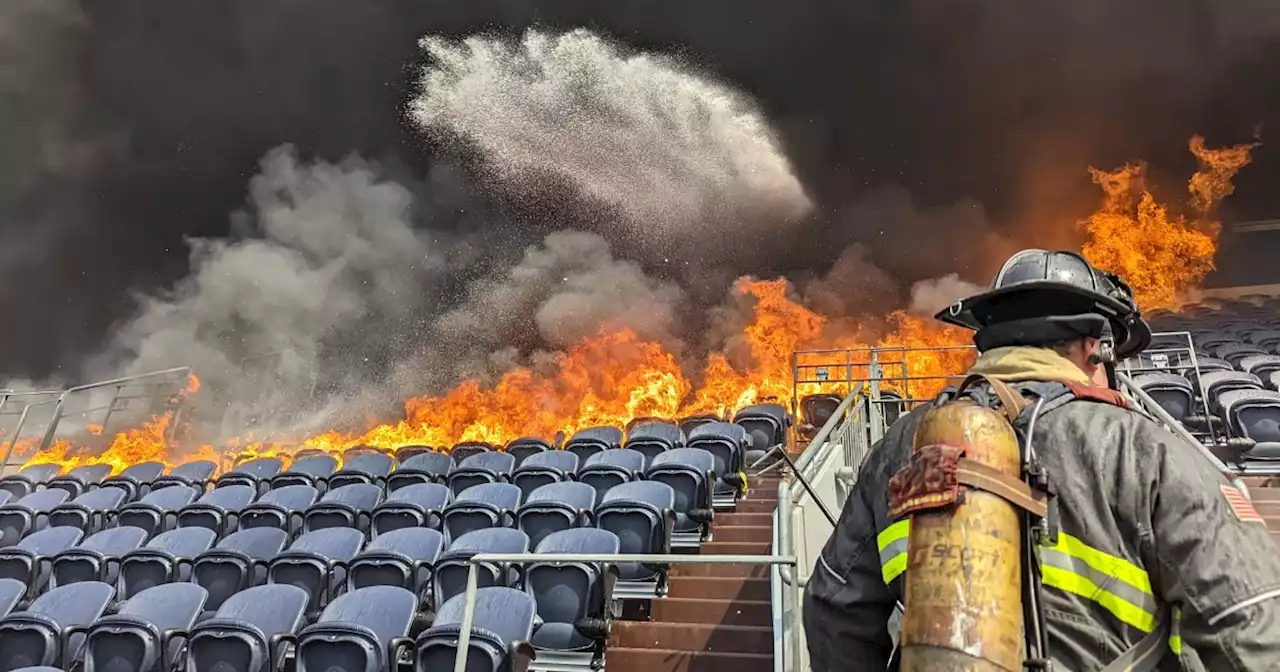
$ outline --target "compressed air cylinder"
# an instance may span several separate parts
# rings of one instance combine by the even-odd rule
[[[915,513],[911,518],[905,593],[906,608],[901,637],[902,671],[1022,672],[1023,630],[1021,582],[1021,528],[1018,510],[999,496],[969,488],[960,503],[952,507]],[[914,438],[915,450],[931,445],[947,445],[962,448],[967,458],[1019,479],[1020,475],[1020,449],[1016,436],[1004,415],[962,400],[938,406],[921,420]]]

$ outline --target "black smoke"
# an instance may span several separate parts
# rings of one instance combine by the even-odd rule
[[[9,376],[74,377],[138,308],[137,295],[171,287],[192,270],[187,239],[227,237],[264,154],[288,142],[304,160],[336,162],[356,153],[408,186],[456,175],[457,189],[422,188],[466,215],[447,217],[453,261],[472,259],[435,282],[443,299],[467,300],[467,276],[480,278],[504,261],[514,264],[548,233],[611,215],[539,196],[510,199],[474,192],[473,167],[405,119],[425,57],[416,42],[427,34],[459,38],[481,32],[517,38],[531,25],[552,33],[584,26],[639,50],[670,54],[753,97],[775,128],[815,208],[801,227],[758,240],[767,252],[716,259],[687,290],[695,307],[720,298],[726,278],[742,272],[824,277],[850,244],[860,243],[876,266],[872,280],[890,279],[905,306],[913,282],[952,273],[979,281],[992,264],[973,241],[1059,241],[1097,199],[1084,168],[1149,159],[1160,187],[1176,195],[1193,164],[1185,140],[1196,131],[1218,144],[1246,141],[1280,122],[1280,6],[1268,0],[1080,0],[1071,3],[1000,0],[612,2],[565,1],[281,0],[167,1],[13,0],[0,5],[0,313],[6,321],[0,371]],[[1265,145],[1241,176],[1225,215],[1236,220],[1276,216],[1280,200],[1272,186],[1280,168],[1277,150]],[[848,265],[858,252],[814,291],[829,294],[859,277]],[[690,272],[648,257],[647,272],[689,282]],[[609,240],[630,259],[646,240]],[[499,256],[475,251],[486,246],[510,251]]]

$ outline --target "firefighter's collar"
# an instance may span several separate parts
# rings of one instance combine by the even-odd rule
[[[1045,348],[1025,346],[1011,346],[991,349],[981,354],[968,373],[980,374],[1005,382],[1037,381],[1090,383],[1089,377],[1073,363],[1052,350]]]

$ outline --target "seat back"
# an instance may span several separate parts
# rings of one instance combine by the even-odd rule
[[[24,467],[16,474],[0,478],[0,491],[10,492],[14,499],[23,497],[34,491],[38,486],[43,485],[60,474],[62,470],[61,464],[35,464]]]
[[[187,668],[191,672],[273,672],[283,659],[283,648],[272,649],[270,644],[277,636],[295,634],[304,621],[308,598],[306,591],[291,585],[266,585],[248,589],[230,596],[218,609],[214,617],[197,625],[191,632]]]
[[[545,537],[555,532],[590,524],[597,491],[589,485],[572,481],[552,483],[541,487],[533,491],[517,511],[517,527],[529,535],[531,545],[535,546]]]
[[[718,422],[701,425],[690,435],[687,447],[701,449],[711,453],[715,460],[715,470],[718,475],[725,476],[742,472],[745,468],[745,453],[750,442],[745,427],[738,424]]]
[[[151,461],[137,464],[127,467],[117,475],[106,478],[102,481],[101,486],[118,488],[124,491],[126,495],[126,501],[133,501],[150,489],[152,483],[164,473],[165,466],[162,462]]]
[[[107,524],[107,512],[115,512],[125,501],[127,493],[123,488],[105,487],[82,494],[70,501],[56,507],[49,513],[48,522],[49,526],[72,526],[91,532],[103,529]]]
[[[1229,426],[1233,435],[1247,437],[1259,443],[1269,443],[1280,442],[1280,392],[1254,389],[1239,389],[1221,393],[1219,400],[1229,420]]]
[[[6,616],[14,610],[27,593],[27,586],[22,580],[11,578],[0,578],[0,618]]]
[[[214,462],[206,460],[200,460],[185,463],[176,467],[167,475],[159,477],[152,483],[152,491],[176,485],[183,485],[203,491],[218,467]]]
[[[271,478],[269,486],[273,489],[299,485],[309,486],[316,490],[324,486],[330,476],[337,470],[338,462],[333,456],[326,454],[314,454],[296,459],[287,470]]]
[[[128,552],[121,558],[120,569],[119,590],[121,599],[128,599],[146,589],[176,581],[187,581],[190,577],[190,564],[193,558],[210,549],[216,541],[216,533],[205,528],[192,527],[168,531],[154,537],[145,547]]]
[[[542,439],[533,437],[522,437],[514,440],[507,444],[505,451],[515,457],[517,466],[521,465],[529,456],[548,451],[553,450],[553,446],[548,442]]]
[[[446,507],[443,515],[444,521],[443,525],[447,538],[456,539],[469,531],[498,526],[506,527],[514,523],[514,512],[519,506],[522,495],[518,487],[505,483],[487,483],[472,487],[455,497],[454,501]]]
[[[705,511],[711,508],[709,487],[715,464],[714,457],[706,451],[693,448],[686,448],[667,452],[657,457],[646,471],[646,478],[653,481],[662,482],[671,486],[676,496],[674,510],[683,517],[705,515]],[[692,520],[679,522],[676,530],[690,530],[697,527],[701,521]]]
[[[365,541],[364,535],[360,531],[349,528],[327,528],[303,534],[285,551],[270,559],[267,583],[294,585],[307,591],[309,595],[309,613],[318,613],[330,599],[338,586],[344,584],[347,563],[359,552]]]
[[[780,444],[785,444],[787,440],[787,429],[790,425],[790,418],[784,406],[774,403],[765,403],[745,407],[737,412],[734,417],[734,423],[742,426],[753,439],[753,449],[764,450]]]
[[[283,462],[280,458],[272,457],[261,457],[241,463],[232,470],[218,478],[214,488],[220,488],[235,485],[250,486],[256,491],[265,490],[268,483],[271,479],[280,473],[283,467]]]
[[[470,532],[454,540],[436,563],[433,576],[434,604],[439,605],[451,597],[465,590],[468,571],[468,558],[479,553],[527,553],[530,547],[528,536],[518,530],[503,528],[490,528]],[[505,577],[498,567],[486,565],[479,568],[478,581],[481,586],[514,584],[519,578],[514,568]]]
[[[596,509],[596,527],[613,532],[619,538],[621,554],[661,554],[669,551],[669,532],[675,504],[675,492],[669,485],[655,481],[637,481],[617,486],[609,491]],[[658,574],[656,570],[624,562],[619,567],[622,578],[632,580],[650,578]]]
[[[147,532],[138,528],[118,527],[96,533],[84,539],[75,547],[65,550],[52,559],[52,585],[58,586],[87,581],[101,581],[114,585],[117,579],[120,559],[127,553],[138,548],[146,541]]]
[[[643,473],[646,462],[645,456],[637,451],[621,449],[600,452],[591,456],[579,470],[577,478],[581,482],[592,486],[597,492],[596,503],[600,502],[607,491],[613,487],[629,481],[639,479]]]
[[[84,637],[77,635],[62,641],[61,633],[64,628],[86,626],[100,619],[115,595],[115,589],[106,583],[94,582],[83,582],[51,589],[39,597],[23,612],[15,612],[0,620],[0,669],[13,670],[31,666],[50,666],[59,664],[58,655],[61,650],[67,660],[76,660]]]
[[[395,460],[390,456],[380,452],[362,451],[345,459],[341,469],[329,478],[329,485],[332,490],[355,484],[373,484],[380,485],[385,483],[386,479],[395,467]]]
[[[387,485],[388,493],[410,485],[422,483],[445,483],[449,474],[455,466],[455,462],[449,455],[435,452],[426,452],[411,457],[404,461],[397,470],[388,476]]]
[[[567,480],[578,471],[579,457],[567,451],[547,451],[531,455],[517,467],[512,475],[512,483],[518,486],[526,497],[535,489],[546,484]]]
[[[535,647],[557,650],[579,650],[592,644],[592,640],[576,630],[574,626],[582,619],[604,619],[606,615],[604,579],[597,564],[570,562],[539,562],[528,565],[524,583],[525,590],[535,598],[538,616],[545,623],[560,624],[560,627],[544,628],[535,633],[532,642]],[[541,554],[619,554],[620,540],[612,533],[602,529],[582,528],[562,531],[549,535],[536,546],[535,552]]]
[[[178,511],[194,502],[199,495],[199,491],[192,487],[179,484],[175,484],[154,490],[136,502],[126,505],[116,512],[115,519],[118,525],[135,527],[147,530],[150,535],[158,534],[176,524]]]
[[[1180,422],[1194,414],[1195,402],[1193,389],[1190,381],[1183,376],[1170,373],[1158,372],[1142,374],[1134,378],[1134,382],[1145,392],[1152,397],[1155,402],[1175,419]]]
[[[452,494],[446,486],[436,483],[418,483],[395,490],[380,504],[373,510],[371,528],[374,537],[390,531],[410,527],[427,527],[440,528],[442,511],[452,499]]]
[[[85,672],[121,672],[128,670],[142,672],[160,672],[168,669],[176,649],[170,651],[168,633],[172,631],[185,632],[191,628],[204,607],[207,595],[203,588],[189,583],[172,583],[147,589],[126,600],[115,614],[101,618],[89,629],[86,640]]]
[[[208,605],[210,609],[218,609],[232,595],[246,588],[260,584],[265,579],[267,562],[283,550],[288,540],[287,532],[274,528],[256,528],[236,532],[223,539],[215,548],[201,554],[194,559],[192,570],[192,580],[206,589],[209,594]]]
[[[509,479],[515,466],[515,457],[505,452],[484,451],[463,459],[448,477],[450,489],[457,495],[468,488],[479,484],[500,482]]]
[[[1251,374],[1234,371],[1213,371],[1201,375],[1200,380],[1205,397],[1209,404],[1211,412],[1221,413],[1221,408],[1218,402],[1218,397],[1224,392],[1235,389],[1262,388],[1261,380]]]
[[[377,585],[390,585],[412,590],[415,595],[423,595],[425,586],[429,584],[432,570],[445,546],[444,536],[439,531],[420,527],[399,529],[384,533],[373,539],[359,555],[352,559],[348,569],[349,584],[353,589]]]
[[[426,445],[407,445],[399,447],[395,451],[395,458],[402,466],[409,459],[416,456],[434,451],[433,447]]]
[[[536,605],[531,595],[514,589],[502,587],[488,587],[476,591],[473,622],[469,647],[466,653],[466,669],[470,672],[483,672],[521,669],[527,665],[527,643],[533,632]],[[458,595],[442,605],[439,609],[433,626],[420,635],[415,644],[415,670],[451,670],[458,653],[459,639],[465,608],[465,595]]]
[[[645,455],[647,461],[651,461],[657,454],[683,446],[686,438],[678,426],[663,422],[644,422],[633,427],[630,431],[623,447],[629,449],[635,450]]]
[[[237,529],[238,513],[256,498],[258,491],[255,486],[226,481],[224,476],[215,489],[203,495],[195,502],[181,509],[177,515],[177,527],[203,527],[214,530],[220,537]]]
[[[239,529],[249,529],[260,527],[273,527],[285,530],[294,535],[301,527],[303,513],[314,504],[319,496],[317,489],[311,485],[298,484],[274,487],[255,502],[242,510],[239,515]],[[289,474],[282,474],[273,483],[284,477]]]
[[[461,442],[451,447],[449,454],[455,463],[460,463],[466,459],[475,455],[494,451],[495,447],[490,444],[483,442]]]
[[[408,636],[419,601],[412,592],[395,586],[373,586],[352,591],[337,598],[324,609],[316,623],[304,629],[298,638],[296,661],[298,672],[328,672],[332,670],[347,672],[379,672],[393,668],[389,659],[392,641]]]
[[[604,426],[597,426],[580,430],[574,434],[564,446],[565,450],[577,455],[583,463],[596,453],[622,447],[623,433],[618,427]]]
[[[314,505],[305,512],[303,518],[303,532],[307,532],[334,527],[354,527],[368,531],[373,510],[381,501],[384,492],[380,486],[369,483],[355,483],[338,486],[336,480],[331,479],[331,489]]]
[[[47,485],[51,489],[63,489],[72,498],[76,497],[85,492],[91,487],[100,484],[111,472],[112,466],[104,464],[86,465],[73,469],[66,474],[49,480]]]
[[[50,560],[58,554],[80,543],[84,535],[78,528],[66,527],[52,527],[29,535],[20,541],[17,545],[0,549],[0,578],[22,581],[27,586],[28,597],[33,597],[41,592],[48,580],[49,569],[46,560]]]

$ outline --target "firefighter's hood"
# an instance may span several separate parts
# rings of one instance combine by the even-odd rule
[[[981,354],[969,372],[973,374],[981,374],[1005,382],[1035,381],[1056,382],[1075,382],[1089,384],[1090,379],[1082,370],[1069,360],[1050,349],[1037,347],[1015,346],[991,349]]]

